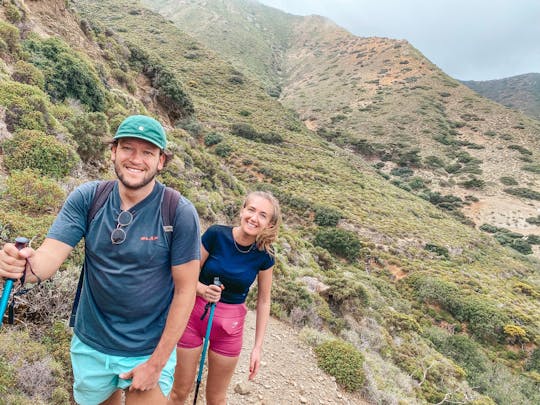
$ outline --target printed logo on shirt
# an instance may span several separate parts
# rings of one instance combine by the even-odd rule
[[[153,241],[158,240],[158,236],[143,236],[139,239],[142,241]]]

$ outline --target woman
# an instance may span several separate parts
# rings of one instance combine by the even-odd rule
[[[278,200],[270,193],[257,191],[251,193],[246,197],[240,213],[240,225],[233,227],[213,224],[202,236],[201,257],[201,270],[197,291],[197,299],[187,327],[177,346],[177,364],[174,383],[169,404],[183,404],[191,391],[202,351],[202,346],[208,320],[205,309],[207,303],[217,302],[213,319],[208,356],[208,374],[206,386],[206,399],[208,405],[225,405],[227,389],[238,361],[242,345],[243,327],[247,310],[245,302],[250,286],[257,277],[258,283],[255,342],[250,358],[250,369],[249,380],[253,379],[259,370],[263,340],[270,313],[270,298],[274,257],[272,246],[277,237],[281,220],[281,214]],[[213,285],[214,277],[219,277],[222,287]]]

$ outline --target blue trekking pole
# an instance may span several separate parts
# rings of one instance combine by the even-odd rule
[[[13,284],[17,280],[11,279],[6,279],[4,285],[2,295],[0,301],[0,326],[1,328],[3,318],[7,307]],[[16,248],[20,250],[27,246],[29,242],[28,238],[22,237],[16,237],[15,244]]]
[[[204,340],[203,348],[199,365],[199,369],[197,378],[193,404],[195,405],[196,403],[199,389],[202,378],[202,376],[206,354],[207,349],[208,347],[215,307],[217,303],[213,302],[207,304],[204,312],[202,318],[206,315],[206,311],[208,310],[208,306],[210,306],[210,312],[206,332]],[[219,277],[215,277],[213,285],[221,286],[221,281],[220,283]]]

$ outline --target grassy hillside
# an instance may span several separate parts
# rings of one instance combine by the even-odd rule
[[[483,96],[499,103],[513,109],[521,111],[533,118],[540,119],[540,73],[530,73],[497,80],[477,81],[463,81],[462,83],[476,92]]]
[[[161,179],[180,190],[194,202],[204,223],[229,222],[235,218],[240,196],[248,189],[260,188],[272,190],[284,205],[285,223],[279,244],[272,314],[296,324],[317,348],[326,333],[352,343],[364,359],[364,395],[372,402],[434,403],[444,400],[510,403],[509,399],[532,404],[537,398],[540,315],[537,307],[540,294],[540,262],[498,243],[494,238],[463,223],[419,196],[389,182],[349,141],[327,135],[343,122],[316,116],[327,131],[314,132],[304,125],[304,112],[293,111],[268,94],[267,84],[216,53],[163,17],[134,2],[120,0],[107,2],[73,1],[78,17],[60,1],[27,2],[21,20],[1,25],[2,40],[9,46],[3,54],[2,93],[1,106],[15,114],[22,94],[33,94],[43,110],[43,121],[31,121],[31,107],[15,121],[6,113],[4,137],[16,139],[30,122],[51,140],[69,140],[78,163],[60,172],[44,167],[40,175],[51,190],[67,191],[86,178],[107,176],[106,151],[88,151],[85,134],[98,125],[98,135],[107,138],[125,114],[142,111],[157,115],[167,125],[176,157]],[[17,193],[18,168],[4,153],[4,205],[0,211],[3,241],[19,234],[36,234],[32,227],[40,223],[42,236],[63,195],[50,192],[55,202],[32,206]],[[31,46],[18,28],[23,25],[39,36],[57,35],[69,46],[60,53],[82,60],[77,64],[103,93],[83,103],[85,92],[55,93],[51,62],[40,53],[42,38]],[[43,82],[18,84],[12,73],[21,59]],[[339,101],[322,90],[302,96],[315,102],[325,95],[331,107]],[[284,83],[282,99],[292,106],[292,83]],[[67,272],[62,272],[50,289],[60,293]],[[22,337],[28,325],[36,323],[37,314],[26,319],[20,327]],[[414,50],[403,43],[404,50],[380,39],[382,45],[414,54]],[[66,267],[73,270],[80,262],[80,250]],[[43,352],[60,353],[49,338]],[[16,352],[7,334],[1,333],[5,346]],[[49,326],[55,319],[45,316],[39,321]],[[3,22],[7,20],[8,7],[2,7]],[[83,124],[90,124],[86,133],[77,129]],[[293,68],[290,55],[286,62],[288,72]],[[11,359],[5,369],[14,372]],[[297,41],[288,46],[301,50]],[[59,326],[54,329],[59,335],[65,330]],[[68,288],[64,302],[71,301]],[[313,283],[321,283],[323,288],[315,289]],[[317,112],[306,103],[306,111]],[[31,397],[15,389],[16,395]],[[427,95],[424,102],[433,108]],[[104,101],[93,106],[92,100]]]
[[[275,16],[276,10],[253,2],[237,1],[227,2],[227,11],[219,14],[220,21],[224,20],[235,27],[234,32],[224,31],[211,25],[200,31],[200,20],[186,17],[192,12],[202,10],[201,1],[184,1],[181,7],[172,2],[146,2],[148,4],[168,16],[181,27],[218,52],[224,49],[231,49],[237,63],[242,61],[245,71],[258,71],[260,80],[273,80],[277,74],[275,70],[265,77],[262,70],[256,69],[252,58],[235,51],[236,44],[242,43],[242,49],[254,49],[258,60],[279,59],[280,101],[299,114],[299,118],[310,128],[329,141],[360,156],[379,170],[390,182],[430,201],[466,223],[479,227],[494,226],[498,234],[512,232],[525,238],[530,234],[533,241],[540,231],[536,218],[540,207],[537,191],[540,187],[538,169],[540,138],[540,122],[506,109],[481,97],[442,72],[408,43],[385,38],[357,38],[325,18],[314,16],[301,18],[282,13],[280,18],[274,18],[259,31],[270,41],[276,38],[288,37],[287,41],[275,42],[280,51],[272,53],[272,46],[261,47],[258,37],[250,34],[259,27],[265,13]],[[204,1],[205,9],[217,18],[221,1]],[[527,250],[540,258],[540,249],[533,243]],[[258,15],[257,20],[241,19],[242,15]],[[286,27],[276,21],[289,23]]]

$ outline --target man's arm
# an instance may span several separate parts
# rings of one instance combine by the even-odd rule
[[[8,243],[0,251],[0,277],[18,279],[24,274],[27,258],[33,271],[42,281],[52,277],[68,256],[73,249],[72,247],[64,243],[54,239],[47,238],[37,250],[30,248],[25,248],[19,251],[14,244]],[[38,281],[31,272],[27,272],[26,277],[26,281],[33,283]]]
[[[121,374],[119,378],[126,379],[132,378],[132,384],[129,390],[148,390],[157,386],[161,372],[180,338],[183,333],[194,305],[196,288],[198,280],[200,264],[200,260],[193,260],[184,264],[172,267],[172,273],[174,284],[174,293],[173,298],[167,318],[165,328],[158,344],[148,361],[135,368],[130,372]]]

